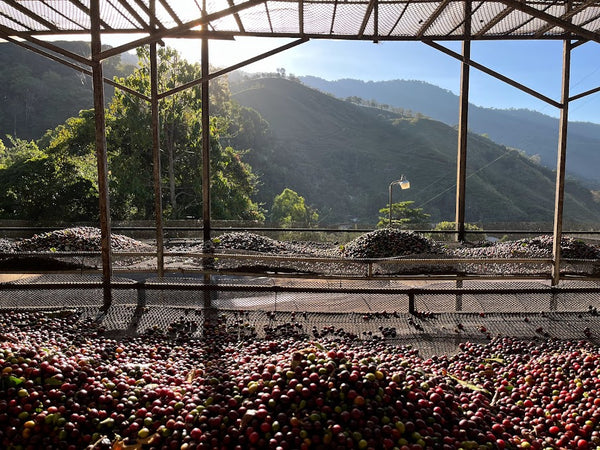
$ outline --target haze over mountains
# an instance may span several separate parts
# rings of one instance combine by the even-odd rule
[[[424,117],[404,116],[386,110],[362,106],[327,95],[295,81],[278,77],[245,80],[232,86],[233,99],[245,106],[255,109],[270,125],[273,141],[268,157],[257,160],[255,155],[266,150],[256,148],[247,155],[252,166],[261,174],[262,192],[279,192],[287,186],[304,196],[308,203],[317,207],[325,219],[335,222],[371,221],[387,203],[388,184],[404,173],[411,182],[411,190],[397,193],[394,201],[411,200],[431,216],[432,222],[454,220],[457,130],[441,122]],[[466,217],[468,222],[551,222],[554,208],[554,173],[520,152],[495,143],[486,137],[470,133],[469,145]],[[590,190],[573,181],[568,185],[565,206],[569,219],[588,223],[597,220],[600,209]]]
[[[379,210],[387,205],[389,183],[404,174],[412,182],[410,191],[394,191],[394,202],[409,200],[431,216],[431,222],[454,220],[455,198],[458,98],[449,92],[423,82],[397,81],[375,83],[352,80],[329,82],[311,77],[299,81],[279,76],[260,78],[231,74],[232,99],[258,112],[248,112],[249,121],[244,126],[256,126],[254,130],[245,130],[237,136],[223,138],[236,149],[249,151],[243,156],[261,180],[257,200],[270,208],[275,197],[287,186],[305,197],[307,203],[318,209],[322,225],[351,224],[373,225],[378,221]],[[466,221],[486,224],[493,222],[535,222],[549,224],[553,219],[557,120],[531,111],[502,111],[471,107],[469,140]],[[0,72],[1,90],[4,106],[0,113],[0,138],[6,143],[6,135],[35,140],[79,111],[91,106],[90,80],[53,62],[9,44],[0,44],[0,61],[6,62]],[[595,183],[572,180],[566,185],[565,210],[567,222],[600,223],[600,204],[590,187],[600,185],[596,174],[600,155],[600,126],[593,124],[570,124],[568,167],[573,174],[595,179]],[[406,113],[361,105],[327,95],[327,90],[342,98],[354,96],[403,109]],[[125,76],[132,70],[131,61],[115,62],[107,65],[107,75]],[[69,43],[77,51],[86,52],[86,43]]]
[[[453,126],[458,122],[459,97],[451,92],[425,82],[412,80],[368,81],[349,79],[329,81],[317,77],[308,76],[299,78],[307,85],[341,98],[357,96],[367,100],[374,99],[379,103],[411,110]],[[522,150],[531,156],[538,155],[541,163],[553,170],[556,166],[559,120],[535,111],[522,109],[496,109],[484,108],[470,104],[469,110],[469,130],[478,134],[484,134],[497,143]],[[569,174],[585,180],[595,187],[600,186],[600,125],[587,122],[570,122],[568,133],[568,147],[567,170]]]

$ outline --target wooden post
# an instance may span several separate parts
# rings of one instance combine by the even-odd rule
[[[471,28],[470,23],[471,1],[465,1],[465,39],[462,46],[461,81],[460,92],[459,118],[458,135],[457,168],[456,195],[456,216],[455,220],[456,234],[456,240],[460,242],[465,240],[465,204],[466,182],[466,169],[468,126],[469,84],[470,67],[468,63],[470,59],[471,45],[470,36]]]
[[[157,53],[157,43],[153,41],[150,45],[150,71],[151,93],[151,117],[152,137],[153,147],[152,151],[153,157],[153,185],[154,189],[156,238],[157,260],[157,271],[158,277],[164,277],[164,260],[163,221],[161,177],[161,171],[159,117],[158,84]],[[152,12],[151,17],[151,26],[154,31],[154,22],[155,0],[150,0],[150,7]]]
[[[101,234],[102,275],[103,287],[103,305],[102,310],[107,311],[112,303],[111,279],[112,273],[110,205],[109,200],[108,176],[104,99],[104,85],[102,63],[98,55],[101,53],[100,16],[99,0],[90,0],[92,73],[95,120],[95,144],[98,178],[99,204],[99,214]]]
[[[208,39],[203,38],[201,52],[201,65],[202,77],[207,79],[201,83],[201,95],[202,109],[201,113],[202,135],[202,184],[203,206],[203,240],[205,244],[204,251],[209,251],[209,243],[211,239],[211,215],[210,174],[210,124],[209,93],[209,82],[207,77],[209,74],[209,58]],[[212,317],[210,311],[212,307],[211,294],[211,290],[204,290],[204,309],[210,313],[206,317]],[[211,257],[203,259],[203,269],[206,270],[214,261]],[[205,273],[204,278],[204,284],[211,284],[211,278],[210,274]]]
[[[203,238],[205,242],[210,241],[211,237],[210,180],[210,134],[209,89],[209,81],[207,79],[201,83],[201,95],[202,109],[201,113],[202,137],[202,176],[203,212]],[[209,64],[208,39],[202,38],[201,61],[201,69],[203,78],[207,77],[209,73]]]
[[[552,279],[552,286],[557,286],[560,280],[561,245],[563,222],[564,194],[567,142],[568,120],[570,72],[570,64],[571,42],[568,37],[564,42],[563,49],[563,65],[562,88],[561,98],[562,106],[560,114],[558,152],[556,177],[555,192],[555,204],[553,234],[553,256]]]
[[[409,314],[415,314],[416,310],[415,303],[415,293],[412,291],[411,290],[408,294],[408,304]]]

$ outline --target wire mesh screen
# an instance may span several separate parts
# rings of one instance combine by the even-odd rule
[[[176,339],[200,338],[206,333],[225,333],[234,338],[331,338],[372,339],[416,345],[423,352],[448,352],[464,341],[485,341],[497,336],[510,336],[534,339],[558,338],[597,340],[600,336],[600,321],[597,310],[600,303],[600,283],[592,281],[565,281],[559,289],[541,281],[483,281],[459,280],[430,282],[422,281],[329,279],[323,280],[265,277],[206,277],[114,278],[110,307],[103,310],[104,294],[100,275],[51,274],[25,276],[0,285],[0,310],[27,309],[74,310],[83,316],[100,322],[106,330],[118,334],[136,334],[155,333]]]

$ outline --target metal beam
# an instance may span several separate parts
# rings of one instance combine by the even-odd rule
[[[600,14],[596,14],[595,16],[589,18],[585,21],[579,24],[580,27],[584,27],[590,23],[591,23],[597,20],[600,18]]]
[[[108,310],[112,303],[111,278],[112,274],[111,239],[110,206],[109,202],[108,169],[106,137],[102,62],[94,58],[101,52],[100,0],[90,0],[91,35],[91,49],[93,62],[92,67],[92,74],[94,96],[95,126],[95,142],[98,178],[99,208],[101,241],[103,296],[103,311]]]
[[[183,25],[183,23],[167,1],[163,0],[160,0],[160,2],[163,7],[175,21],[178,25]],[[156,20],[156,15],[154,11],[154,17]]]
[[[149,19],[149,23],[154,23],[154,29],[162,29],[166,28],[156,19],[156,17],[155,13],[152,13],[150,7],[146,5],[144,1],[138,0],[130,0],[128,1],[133,1],[148,15]],[[151,33],[155,30],[152,30],[152,26],[150,26]]]
[[[131,15],[138,23],[141,27],[145,29],[149,29],[149,25],[148,24],[129,3],[127,0],[117,0],[121,6],[123,6]]]
[[[329,31],[330,35],[334,33],[334,26],[337,15],[338,0],[335,0],[334,4],[333,5],[333,9],[330,26]]]
[[[508,7],[502,11],[498,14],[476,33],[473,37],[479,37],[484,35],[488,31],[500,22],[509,14],[515,9]]]
[[[472,14],[468,17],[466,17],[452,29],[448,32],[449,35],[454,33],[454,32],[462,27],[464,27],[464,25],[467,20],[470,21],[472,17],[478,9],[484,5],[484,2],[479,2],[479,4],[473,8],[473,5],[471,5],[472,10],[471,8],[470,14]]]
[[[547,97],[532,89],[507,77],[472,60],[465,60],[463,56],[437,43],[430,40],[423,40],[422,42],[447,54],[461,61],[465,61],[468,65],[477,69],[506,83],[543,101],[558,108],[562,108],[562,103],[557,102],[551,98]]]
[[[597,88],[594,88],[576,95],[569,97],[568,101],[570,102],[598,92],[600,92],[600,87],[595,87]]]
[[[533,16],[565,30],[565,31],[573,34],[573,35],[588,39],[593,41],[600,42],[600,34],[585,29],[570,22],[546,13],[517,0],[498,0],[501,2],[512,8]]]
[[[243,33],[228,31],[200,30],[192,29],[179,32],[166,38],[170,39],[187,38],[232,39],[236,37],[259,37],[295,39],[301,37],[297,31],[289,32],[276,32],[247,31]],[[414,35],[406,36],[396,36],[389,33],[377,36],[379,41],[421,42],[425,39],[446,42],[458,41],[462,42],[464,36],[457,34],[429,35],[425,38],[418,38]],[[348,41],[371,40],[373,36],[368,34],[360,38],[355,34],[341,34],[331,35],[327,33],[305,33],[301,36],[319,40],[343,40]],[[59,33],[48,31],[34,30],[30,32],[21,32],[28,37],[33,36],[50,36],[54,37],[67,34],[71,36],[80,35],[88,36],[89,30],[76,30]],[[531,36],[515,35],[490,35],[476,39],[474,35],[472,40],[489,41],[512,41],[535,40]],[[130,29],[116,30],[103,30],[103,36],[112,35],[117,35],[121,36],[147,34],[146,30]],[[562,41],[564,35],[557,36],[543,35],[538,41],[543,40]],[[154,39],[160,43],[159,39],[148,36],[142,45],[148,44]],[[125,51],[137,48],[133,46]],[[12,28],[11,35],[16,33]]]
[[[524,27],[528,24],[535,20],[538,17],[534,16],[532,16],[525,20],[524,20],[520,23],[507,31],[506,30],[503,34],[509,35],[513,35],[516,31]],[[539,10],[539,11],[544,13],[553,6],[556,6],[552,3],[549,3],[543,10]]]
[[[398,16],[394,24],[391,28],[389,33],[387,35],[388,37],[391,36],[391,35],[398,25],[405,14],[407,10],[409,4],[410,3],[406,2],[402,10]]]
[[[42,56],[64,65],[88,76],[93,76],[93,72],[90,70],[77,65],[36,47],[30,44],[26,41],[19,41],[6,36],[2,38],[14,44],[22,47]],[[106,77],[103,77],[103,82],[114,87],[129,93],[149,102],[151,101],[149,97]]]
[[[240,32],[244,33],[245,31],[245,29],[242,22],[240,17],[238,13],[233,14],[233,15]],[[235,5],[234,4],[233,0],[227,0],[230,7],[232,7]]]
[[[422,37],[427,30],[447,7],[451,0],[445,0],[440,2],[435,10],[422,25],[416,34],[418,38]]]
[[[101,53],[100,58],[103,59],[123,53],[133,49],[167,37],[169,38],[176,37],[181,34],[185,33],[198,26],[202,26],[207,24],[211,21],[219,19],[226,16],[234,14],[242,10],[256,6],[265,3],[267,0],[248,0],[245,2],[234,6],[199,18],[170,29],[162,29],[154,33],[150,36],[138,39],[126,44],[112,48]]]
[[[28,32],[33,32],[33,30],[28,26],[21,21],[16,18],[9,15],[3,12],[0,12],[0,17],[4,17],[5,18],[9,21],[20,26],[30,31]]]
[[[597,0],[590,0],[583,2],[578,6],[572,9],[566,11],[560,18],[563,20],[567,20],[571,18],[578,13],[592,5],[592,4],[597,3]],[[556,26],[552,24],[548,24],[538,30],[534,37],[537,38],[541,37],[544,33]]]
[[[70,2],[82,11],[87,15],[91,17],[91,13],[90,8],[87,8],[84,4],[77,0],[69,0]],[[99,17],[98,19],[102,28],[106,29],[102,31],[104,31],[108,29],[112,29],[112,27],[111,27]]]
[[[374,5],[373,14],[373,41],[374,43],[378,43],[379,28],[379,3],[377,0]]]
[[[239,63],[205,76],[204,71],[201,79],[194,80],[172,89],[164,92],[158,95],[159,99],[161,99],[169,96],[202,83],[226,74],[245,66],[261,60],[291,48],[308,41],[308,38],[303,38],[259,55]]]
[[[42,0],[42,2],[47,8],[51,9],[55,13],[60,16],[64,19],[70,22],[78,27],[82,30],[85,30],[85,27],[81,25],[82,24],[75,21],[75,20],[62,12],[54,6],[52,0]]]
[[[264,6],[265,12],[269,26],[270,32],[273,33],[274,31],[274,30],[268,6],[268,2],[264,2]]]
[[[40,40],[32,37],[27,33],[17,32],[0,24],[0,36],[2,38],[15,36],[35,44],[41,47],[62,55],[73,60],[85,65],[90,66],[92,61],[72,52],[66,50],[49,42]]]
[[[299,27],[298,27],[300,35],[304,35],[304,0],[299,0],[298,5],[298,11]]]
[[[3,1],[21,13],[29,17],[44,26],[50,30],[57,30],[56,24],[54,24],[34,13],[29,9],[23,6],[18,2],[14,0],[5,0]]]
[[[361,39],[364,35],[365,30],[377,0],[370,0],[364,15],[362,23],[359,29],[358,36]]]
[[[455,224],[457,235],[456,234],[457,241],[461,242],[465,240],[465,221],[466,199],[466,171],[468,127],[469,89],[470,67],[466,62],[470,60],[471,48],[471,41],[466,38],[463,42],[462,51],[461,76],[460,89],[459,118],[457,152],[456,211]],[[471,0],[466,0],[464,12],[465,17],[464,26],[464,32],[465,36],[469,36],[471,31]]]

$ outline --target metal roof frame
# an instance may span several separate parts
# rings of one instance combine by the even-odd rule
[[[197,35],[202,24],[207,35],[223,33],[235,36],[271,36],[295,38],[325,39],[400,40],[454,40],[563,39],[569,35],[588,40],[598,41],[600,24],[600,2],[591,0],[478,0],[248,0],[101,0],[99,10],[100,34],[154,34],[165,38]],[[90,0],[0,0],[0,24],[4,31],[24,38],[81,34],[89,35],[91,23]],[[470,4],[469,13],[465,15],[465,2]],[[465,33],[467,21],[471,24],[469,32]]]
[[[313,39],[326,39],[384,41],[419,41],[461,61],[461,101],[458,140],[456,221],[457,239],[464,240],[465,172],[469,85],[469,68],[473,67],[560,109],[560,123],[554,221],[553,284],[559,283],[560,245],[562,230],[568,107],[570,102],[600,91],[600,87],[573,96],[569,94],[570,51],[588,41],[600,43],[600,1],[584,0],[441,0],[132,0],[0,0],[0,38],[62,63],[93,77],[96,117],[96,146],[99,186],[105,307],[111,304],[110,282],[112,271],[110,248],[110,224],[103,100],[103,84],[108,83],[150,102],[152,106],[155,204],[156,212],[158,275],[163,276],[162,219],[158,125],[158,100],[201,83],[203,97],[208,95],[208,80]],[[151,98],[102,77],[102,60],[144,45],[151,45],[151,72],[156,75],[156,44],[167,38],[202,39],[202,78],[162,93],[158,92],[154,75]],[[560,101],[553,100],[470,59],[470,45],[475,40],[521,40],[560,40],[564,42],[563,61],[563,85]],[[213,39],[234,39],[241,36],[292,38],[293,42],[213,73],[208,72],[208,40]],[[41,38],[49,36],[58,38],[69,35],[88,35],[92,42],[90,58],[70,52]],[[211,237],[209,173],[203,173],[203,229],[205,241]],[[101,50],[102,36],[110,34],[143,36],[115,48]],[[441,45],[439,41],[463,41],[462,55]],[[204,171],[208,168],[208,147],[203,149]],[[205,108],[202,120],[207,123],[209,111]],[[209,143],[207,134],[202,141]]]

